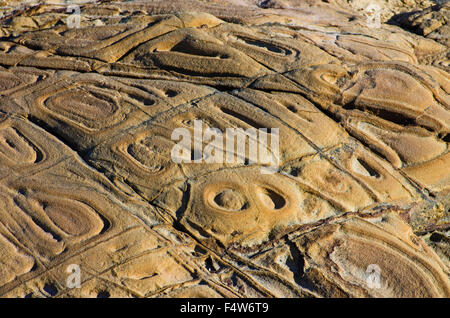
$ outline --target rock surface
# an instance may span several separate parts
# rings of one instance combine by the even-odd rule
[[[447,2],[429,7],[425,9],[396,15],[392,17],[392,21],[399,24],[399,25],[416,33],[435,40],[450,47],[450,27],[449,23],[450,19],[450,2]]]
[[[296,1],[292,0],[242,1],[157,0],[81,2],[69,11],[65,1],[0,2],[0,191],[0,297],[450,297],[450,108],[448,4],[431,5],[430,1],[396,1],[380,6],[380,26],[373,27],[365,1]],[[194,135],[199,119],[205,128],[279,128],[279,168],[275,174],[262,174],[259,164],[247,160],[234,163],[174,162],[170,153],[176,143],[170,135],[180,127]],[[79,266],[81,288],[70,288],[69,276]],[[384,23],[394,20],[406,28]],[[199,155],[189,148],[190,159]],[[262,150],[269,145],[258,141]]]

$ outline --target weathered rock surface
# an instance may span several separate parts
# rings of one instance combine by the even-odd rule
[[[392,17],[392,21],[399,24],[399,25],[416,33],[435,40],[446,45],[448,47],[450,44],[450,27],[449,23],[450,17],[450,2],[446,1],[445,3],[435,5],[425,9],[396,15]]]
[[[419,35],[387,23],[378,28],[368,28],[363,1],[197,1],[155,1],[80,3],[80,14],[66,12],[67,6],[50,1],[2,4],[0,51],[0,297],[450,297],[450,88],[447,23],[448,4],[429,8],[429,1],[398,1],[384,9],[382,22],[399,13],[425,8],[402,21]],[[173,130],[183,128],[195,137],[195,124],[199,119],[205,128],[279,128],[279,169],[273,174],[262,174],[259,164],[246,160],[234,163],[175,163],[171,156]],[[73,264],[81,267],[81,288],[70,288],[67,282]],[[189,149],[191,159],[200,155]]]

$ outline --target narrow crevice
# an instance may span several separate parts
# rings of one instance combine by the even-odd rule
[[[58,292],[58,290],[56,286],[52,283],[48,283],[44,285],[43,290],[51,297],[56,296]]]
[[[79,154],[81,153],[81,150],[73,142],[66,138],[58,132],[56,128],[49,125],[47,123],[40,119],[34,116],[30,115],[28,115],[28,120],[39,127],[45,130],[45,131],[53,136],[58,139],[67,146],[73,151]]]
[[[220,110],[224,113],[237,119],[244,122],[249,125],[257,129],[261,129],[266,128],[265,126],[260,124],[253,120],[232,110],[222,107],[220,107]]]
[[[287,239],[286,238],[285,242],[289,247],[290,254],[287,260],[286,259],[286,264],[293,274],[294,276],[294,280],[299,286],[312,292],[315,290],[314,286],[310,280],[306,277],[304,269],[305,267],[305,263],[304,256],[300,252],[295,244]]]
[[[186,189],[183,193],[180,206],[175,213],[177,220],[180,220],[182,216],[186,210],[188,206],[190,195],[191,197],[191,187],[189,183],[186,183]]]
[[[359,158],[357,160],[360,165],[368,172],[370,176],[377,178],[380,178],[380,174],[365,161]]]

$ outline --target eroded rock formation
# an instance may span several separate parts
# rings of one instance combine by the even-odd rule
[[[386,22],[378,28],[369,27],[356,2],[325,1],[125,1],[79,4],[80,16],[65,12],[68,6],[45,3],[22,5],[12,2],[2,10],[0,52],[0,297],[450,297],[450,209],[450,85],[448,57],[447,4],[430,7],[429,1],[399,1],[383,11],[382,23],[403,11],[422,10],[399,21],[418,35]],[[279,167],[275,174],[262,174],[258,162],[174,162],[172,132],[181,127],[195,136],[195,123],[199,121],[206,128],[279,129]],[[73,263],[81,268],[81,289],[67,287],[68,269]],[[79,19],[79,26],[69,24]]]

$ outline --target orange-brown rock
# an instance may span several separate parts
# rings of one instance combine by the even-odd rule
[[[380,26],[371,25],[366,11],[369,1],[245,0],[241,1],[159,0],[82,2],[69,12],[65,1],[0,1],[0,297],[450,297],[450,82],[448,58],[448,4],[434,5],[429,1],[379,1]],[[197,134],[199,128],[204,132],[259,131],[259,135],[249,135],[235,161],[216,161],[216,154],[233,155],[234,148]],[[190,134],[194,143],[183,147],[182,160],[173,160],[174,130]],[[268,163],[255,162],[250,154],[251,147],[277,158],[277,166],[265,174]],[[79,268],[79,288],[73,288],[68,280]],[[277,131],[279,142],[267,138]]]

